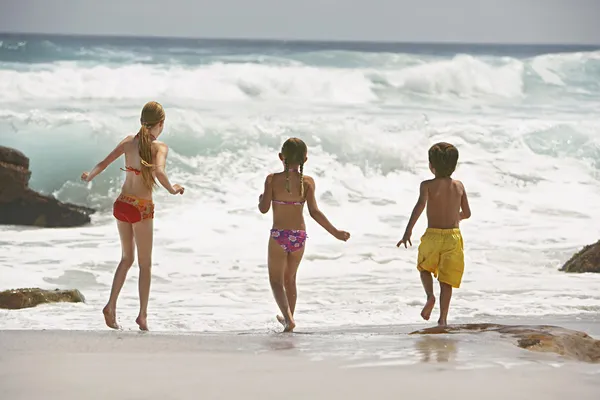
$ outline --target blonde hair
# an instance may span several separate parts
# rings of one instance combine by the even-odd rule
[[[142,178],[146,187],[152,189],[156,186],[156,182],[152,172],[153,165],[152,163],[152,144],[153,138],[150,134],[150,129],[165,120],[165,113],[162,105],[154,101],[146,103],[142,110],[140,119],[141,127],[138,133],[139,142],[138,147],[141,160],[142,170]]]
[[[307,146],[300,138],[290,138],[284,142],[281,151],[284,160],[286,180],[286,184],[285,187],[288,193],[291,193],[290,189],[289,174],[289,164],[299,164],[300,182],[300,193],[301,197],[304,197],[304,184],[303,167],[307,153]]]

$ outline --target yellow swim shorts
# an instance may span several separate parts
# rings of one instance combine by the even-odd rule
[[[428,271],[434,274],[440,282],[448,284],[455,288],[459,288],[461,283],[464,270],[464,252],[462,235],[459,229],[436,229],[428,228],[422,237],[418,250],[418,260],[417,269],[420,271]]]

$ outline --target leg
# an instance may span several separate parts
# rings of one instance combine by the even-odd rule
[[[297,294],[296,279],[297,271],[303,256],[304,252],[304,248],[301,249],[294,252],[289,253],[287,257],[287,266],[284,275],[284,285],[290,309],[292,316],[294,315],[297,298]]]
[[[139,288],[140,306],[140,310],[136,322],[141,330],[148,330],[147,321],[147,312],[151,282],[151,269],[152,259],[153,237],[153,219],[149,218],[133,225],[133,229],[135,241],[137,247],[139,270],[139,280],[138,284]]]
[[[453,289],[451,285],[441,282],[440,283],[440,317],[438,321],[438,326],[443,326],[447,325],[447,319],[449,308],[450,303],[452,295]]]
[[[268,264],[270,284],[273,292],[273,294],[283,316],[284,332],[290,332],[294,330],[295,324],[286,295],[284,287],[284,275],[287,262],[287,254],[279,244],[272,238],[270,238],[268,248]]]
[[[290,310],[292,317],[294,315],[297,298],[296,276],[298,268],[304,253],[304,247],[303,249],[287,254],[287,265],[284,274],[284,287]],[[277,315],[277,319],[281,324],[285,326],[285,319],[281,315]]]
[[[433,291],[433,280],[430,271],[420,270],[420,275],[421,279],[427,298],[425,306],[422,310],[421,315],[424,320],[429,320],[434,306],[435,306],[435,297]]]
[[[445,242],[444,250],[441,255],[440,259],[438,280],[440,283],[440,317],[438,321],[438,326],[446,326],[450,303],[453,292],[453,288],[459,288],[461,284],[462,278],[464,271],[464,257],[462,236],[456,232],[451,235],[446,237]]]
[[[115,272],[109,300],[103,310],[105,321],[107,326],[114,329],[119,329],[116,319],[116,311],[117,299],[126,279],[127,274],[134,261],[134,246],[132,225],[128,223],[117,220],[117,225],[120,237],[122,252],[122,258]]]

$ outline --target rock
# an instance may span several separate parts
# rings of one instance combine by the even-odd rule
[[[600,240],[594,244],[586,246],[581,250],[572,256],[571,259],[566,262],[560,270],[565,272],[576,273],[580,273],[591,272],[600,273]]]
[[[18,167],[22,167],[23,169],[28,170],[29,166],[29,159],[21,152],[15,149],[10,148],[2,146],[0,146],[0,161],[5,163],[14,165]]]
[[[61,202],[50,196],[45,196],[28,189],[22,196],[11,202],[2,204],[0,208],[0,224],[19,225],[28,225],[42,227],[74,227],[84,225],[90,222],[90,215],[95,211],[92,209]]]
[[[35,307],[40,304],[63,302],[69,302],[74,303],[85,302],[85,298],[77,289],[69,290],[45,290],[37,288],[31,288],[29,289],[17,289],[0,292],[0,308],[5,309],[18,309]]]
[[[16,150],[0,146],[0,203],[10,202],[18,198],[26,191],[31,174],[28,169],[29,165],[29,160],[20,152]]]
[[[41,227],[72,227],[84,225],[90,222],[90,214],[94,213],[94,209],[61,202],[50,196],[42,195],[28,188],[28,184],[31,174],[29,170],[29,159],[22,153],[13,149],[0,146],[0,224],[21,225],[29,225]]]
[[[532,351],[551,352],[576,360],[593,363],[600,363],[600,340],[596,340],[585,333],[554,326],[517,326],[493,324],[466,324],[441,327],[433,327],[413,332],[410,334],[445,334],[495,332],[505,336],[509,336],[517,339],[516,346]]]

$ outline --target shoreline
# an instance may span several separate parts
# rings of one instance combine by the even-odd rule
[[[512,346],[512,353],[523,355],[536,353],[519,347],[517,342],[525,335],[533,333],[536,338],[546,332],[555,337],[565,336],[586,337],[600,343],[600,315],[575,318],[568,316],[535,319],[524,318],[499,319],[494,322],[482,320],[472,321],[463,321],[440,328],[434,324],[354,325],[318,328],[301,326],[292,333],[283,333],[281,327],[278,323],[262,329],[255,329],[220,331],[141,331],[137,329],[52,329],[0,329],[0,350],[9,351],[26,351],[43,350],[49,339],[56,342],[56,348],[68,347],[69,340],[82,341],[88,340],[99,341],[116,339],[121,340],[150,340],[168,344],[169,349],[180,345],[187,349],[191,348],[202,351],[212,347],[222,351],[235,348],[235,351],[271,351],[270,343],[287,342],[290,349],[301,349],[310,353],[323,350],[323,345],[333,342],[337,344],[327,353],[332,356],[344,358],[356,353],[361,346],[372,350],[378,347],[402,352],[419,341],[435,341],[453,343],[463,346],[478,345],[489,346],[490,354],[494,354],[499,347]],[[574,360],[558,354],[551,355],[564,361]],[[43,341],[38,343],[34,338],[43,337]],[[21,339],[17,342],[9,342],[16,337]],[[352,344],[355,348],[345,346],[345,343]],[[140,343],[131,342],[134,346]],[[500,352],[504,356],[511,355]],[[280,349],[276,343],[275,348]],[[3,338],[8,339],[3,343]]]
[[[374,395],[385,400],[410,395],[423,399],[434,399],[446,392],[453,398],[469,399],[563,399],[570,395],[584,400],[597,398],[600,387],[600,363],[582,362],[550,353],[525,350],[514,345],[514,339],[494,333],[464,332],[456,334],[410,335],[414,326],[390,326],[386,327],[365,327],[286,334],[258,332],[222,332],[173,334],[125,331],[0,330],[0,386],[7,397],[15,400],[41,397],[47,399],[143,399],[232,398],[259,399],[281,396],[291,399],[362,399]]]
[[[530,316],[503,316],[461,317],[451,318],[449,326],[471,324],[485,324],[543,326],[554,326],[567,329],[584,332],[593,337],[600,340],[600,313],[580,313],[582,314]],[[414,331],[438,327],[433,317],[431,321],[426,321],[391,324],[355,324],[318,327],[313,323],[307,324],[299,323],[293,334],[308,334],[356,332],[372,330],[384,332],[396,329],[403,332],[412,330]],[[150,334],[167,335],[200,335],[223,334],[276,334],[281,333],[282,328],[280,323],[275,319],[276,311],[274,311],[272,320],[262,324],[253,324],[249,329],[222,329],[192,330],[184,329],[176,330],[154,329],[150,318]],[[7,331],[24,331],[87,332],[138,332],[137,326],[132,318],[128,319],[119,318],[123,329],[113,330],[105,325],[100,307],[97,311],[97,324],[90,328],[70,328],[40,327],[31,328],[25,327],[0,327],[0,332]],[[27,308],[19,310],[2,310],[6,315],[59,305],[73,306],[74,310],[64,310],[65,313],[73,313],[80,304],[68,303],[55,303],[53,304],[43,304],[33,308]]]

